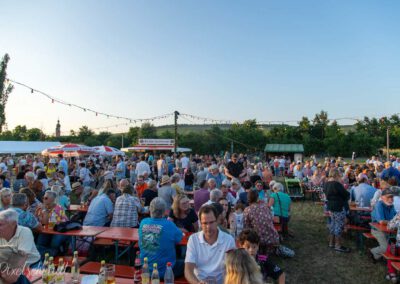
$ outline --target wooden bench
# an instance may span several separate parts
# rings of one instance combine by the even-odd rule
[[[345,228],[346,230],[359,231],[359,232],[364,231],[364,232],[366,231],[370,231],[370,229],[368,228],[363,227],[355,225],[354,225],[349,224],[345,225]]]
[[[369,232],[364,232],[366,233],[363,233],[364,238],[369,239],[376,240],[376,237],[374,236]]]
[[[400,260],[400,256],[396,256],[392,254],[389,252],[385,252],[382,256],[387,260],[395,261],[399,262]]]
[[[392,262],[391,265],[398,271],[400,271],[400,262]]]
[[[93,245],[98,246],[114,246],[114,241],[109,239],[98,238],[97,237],[93,243]],[[130,245],[129,241],[119,241],[118,244],[118,246],[122,247],[126,247]]]

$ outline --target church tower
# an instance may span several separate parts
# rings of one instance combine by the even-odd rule
[[[58,139],[60,137],[61,133],[60,129],[61,131],[61,126],[59,120],[57,120],[56,129],[55,135]]]

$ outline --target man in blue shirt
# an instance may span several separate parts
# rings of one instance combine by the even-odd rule
[[[64,159],[62,154],[58,154],[58,159],[59,163],[58,167],[62,168],[62,169],[65,174],[65,176],[68,176],[68,164],[66,160]]]
[[[371,214],[372,222],[383,224],[387,224],[396,214],[393,204],[393,193],[390,189],[386,189],[382,191],[381,200],[377,202]],[[371,228],[371,234],[376,237],[376,238],[380,246],[371,249],[373,260],[377,260],[381,258],[383,253],[385,253],[387,246],[387,236],[382,232]]]
[[[88,211],[84,220],[83,225],[88,226],[104,226],[110,223],[112,219],[113,212],[114,208],[113,206],[112,199],[115,199],[115,191],[111,189],[104,194],[97,196],[91,201]]]
[[[125,179],[126,177],[126,166],[124,161],[123,160],[122,156],[117,156],[117,164],[115,172],[116,180],[117,184],[121,179]]]
[[[358,178],[359,184],[359,185],[351,190],[351,198],[357,203],[359,207],[370,207],[371,205],[371,200],[375,194],[376,190],[375,188],[368,184],[368,178],[365,174],[360,174]]]
[[[400,171],[397,169],[393,167],[392,168],[392,163],[388,161],[389,162],[385,162],[385,171],[384,169],[381,175],[381,178],[395,178],[398,184],[400,184]]]
[[[35,231],[40,231],[41,229],[41,225],[33,214],[27,211],[26,211],[28,207],[28,199],[26,194],[22,193],[14,193],[12,197],[12,203],[11,201],[12,209],[15,210],[18,214],[18,225],[22,226],[27,227]]]
[[[175,247],[181,240],[183,236],[182,231],[172,222],[164,218],[163,217],[167,206],[164,200],[160,197],[156,197],[151,201],[149,209],[151,218],[144,218],[140,224],[139,233],[139,240],[140,256],[142,260],[147,257],[150,270],[150,274],[152,272],[153,264],[157,263],[160,277],[162,278],[165,272],[167,262],[171,262],[172,264],[175,277],[183,275],[184,268],[184,264],[183,260],[177,261]]]

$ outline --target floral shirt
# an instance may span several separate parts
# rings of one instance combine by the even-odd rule
[[[273,225],[273,218],[271,210],[264,202],[259,202],[255,204],[252,204],[244,210],[244,228],[254,229],[260,237],[260,243],[266,245],[275,245],[279,244],[279,236]]]
[[[399,247],[400,247],[400,212],[395,215],[395,217],[390,221],[389,221],[387,225],[388,229],[394,230],[397,229],[396,240],[396,246]]]
[[[61,206],[57,204],[50,212],[49,215],[49,220],[55,219],[56,220],[56,224],[58,224],[62,222],[68,221],[68,217],[66,216],[65,212]]]

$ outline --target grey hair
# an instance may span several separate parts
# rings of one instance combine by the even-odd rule
[[[209,183],[212,182],[216,183],[216,180],[214,178],[210,178],[206,181]]]
[[[162,218],[164,215],[165,210],[167,209],[167,205],[165,201],[160,197],[155,197],[151,202],[149,208],[151,218]]]
[[[14,222],[18,223],[18,214],[15,210],[11,209],[6,209],[8,210],[1,211],[0,214],[0,220],[1,220],[9,222]]]
[[[210,200],[213,202],[218,202],[219,200],[222,196],[223,195],[221,190],[217,189],[213,189],[212,191],[211,189],[210,196]]]
[[[11,203],[13,207],[18,207],[23,206],[28,203],[28,198],[26,194],[22,193],[14,193],[12,197],[12,201]]]
[[[279,191],[283,192],[284,190],[284,188],[282,184],[277,182],[275,183],[274,183],[272,188],[273,188],[274,191]]]
[[[240,180],[236,178],[234,178],[231,180],[231,184],[234,184],[241,185]]]
[[[231,187],[231,183],[228,179],[224,179],[222,182],[222,185],[225,185],[227,187]]]
[[[0,197],[2,197],[4,195],[9,193],[10,195],[12,192],[10,188],[2,188],[0,191]]]
[[[56,200],[57,196],[58,196],[56,192],[49,190],[48,190],[44,193],[47,194],[49,196],[54,199],[54,202]]]
[[[1,200],[4,195],[8,194],[12,194],[12,192],[10,188],[2,188],[0,191],[0,208],[2,208],[4,206],[2,200]]]

